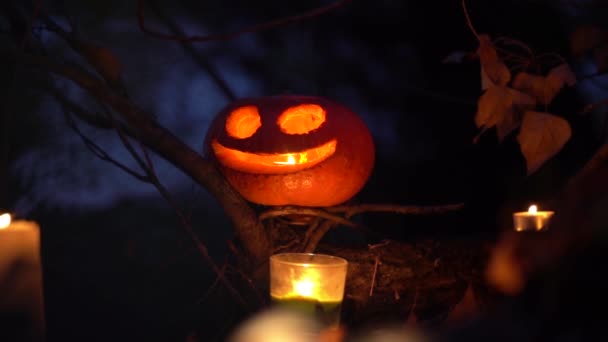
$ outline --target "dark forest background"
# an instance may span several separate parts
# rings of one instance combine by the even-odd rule
[[[608,77],[593,77],[561,93],[552,105],[554,113],[566,116],[573,127],[573,137],[561,152],[534,175],[526,177],[526,166],[513,135],[500,145],[491,131],[483,135],[477,145],[472,142],[478,132],[473,120],[481,91],[479,61],[467,58],[457,63],[445,62],[453,52],[474,53],[478,43],[466,25],[460,0],[409,1],[354,1],[335,11],[309,20],[241,36],[232,40],[190,44],[194,52],[185,51],[178,42],[156,39],[138,30],[136,1],[41,1],[41,8],[61,25],[75,24],[83,35],[111,49],[122,61],[127,89],[131,100],[156,115],[159,122],[200,152],[209,122],[231,100],[213,75],[217,74],[238,98],[282,94],[319,95],[343,103],[361,115],[372,131],[376,144],[377,161],[371,179],[354,201],[364,203],[431,204],[466,203],[464,212],[441,217],[403,217],[392,215],[366,215],[361,219],[378,234],[366,237],[338,231],[328,237],[338,242],[374,241],[384,237],[407,239],[436,234],[460,237],[492,236],[510,226],[509,214],[550,198],[607,137],[602,112],[575,115],[585,105],[608,96]],[[47,81],[59,85],[66,96],[88,106],[95,102],[73,85],[12,63],[1,63],[2,90],[0,97],[2,115],[10,118],[2,128],[3,150],[0,206],[15,212],[18,216],[37,220],[41,226],[48,333],[51,340],[182,340],[195,329],[206,331],[210,340],[227,333],[240,318],[228,305],[219,308],[208,291],[215,278],[180,227],[174,213],[151,185],[141,183],[115,167],[94,157],[66,123],[59,105],[38,85]],[[535,50],[570,55],[570,33],[582,24],[606,25],[607,5],[601,1],[496,1],[470,0],[468,6],[472,21],[478,32],[519,39]],[[166,19],[175,22],[188,34],[220,33],[309,10],[329,1],[196,1],[156,1],[144,11],[148,27],[167,33]],[[232,237],[229,221],[209,194],[169,164],[154,156],[159,176],[187,212],[219,265],[228,255],[227,241]],[[134,165],[115,134],[82,125],[84,131],[116,158]],[[47,53],[79,62],[61,39],[35,22],[32,32],[42,40]],[[578,75],[595,73],[592,61],[568,60]],[[1,45],[12,44],[7,16],[0,16]]]

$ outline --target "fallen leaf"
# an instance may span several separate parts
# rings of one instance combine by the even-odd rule
[[[503,86],[509,82],[511,78],[511,74],[509,70],[499,57],[497,52],[488,35],[483,34],[479,36],[479,43],[478,54],[480,58],[481,67],[493,84]],[[483,76],[482,79],[482,90],[485,90],[483,82]]]
[[[565,119],[548,113],[532,111],[526,111],[524,115],[519,135],[517,137],[522,153],[526,159],[528,176],[536,171],[549,159],[559,152],[571,136],[571,129],[569,124]]]
[[[471,284],[469,283],[462,298],[460,302],[455,305],[446,318],[446,322],[460,322],[463,320],[471,317],[478,312],[478,306],[477,301],[475,298],[474,292]]]
[[[502,86],[497,86],[488,88],[479,99],[478,104],[478,110],[475,119],[477,127],[491,128],[499,124],[503,134],[507,135],[514,124],[515,128],[519,125],[518,112],[524,109],[532,108],[536,103],[535,99],[526,94],[510,88]]]
[[[580,57],[602,44],[604,42],[608,41],[608,33],[604,31],[598,27],[594,26],[580,26],[570,34],[570,47],[572,54],[576,57]]]

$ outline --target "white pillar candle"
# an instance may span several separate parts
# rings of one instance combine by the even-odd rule
[[[0,336],[7,334],[7,330],[11,330],[10,334],[18,334],[19,338],[31,341],[44,341],[44,313],[42,279],[42,271],[40,253],[40,228],[35,222],[22,220],[11,220],[10,214],[0,214],[0,315],[6,320],[19,322],[18,327],[12,326],[4,327],[3,331],[0,331]],[[19,319],[23,318],[23,322]]]

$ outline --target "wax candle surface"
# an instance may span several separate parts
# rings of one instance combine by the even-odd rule
[[[0,326],[0,338],[17,337],[30,341],[42,341],[44,337],[44,314],[42,280],[42,270],[40,256],[40,232],[39,227],[35,222],[20,220],[11,221],[9,214],[2,214],[0,218],[0,317],[6,326]]]

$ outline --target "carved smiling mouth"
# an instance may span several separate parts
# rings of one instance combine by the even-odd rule
[[[216,157],[221,164],[232,169],[248,173],[269,174],[277,174],[294,172],[310,168],[332,156],[335,153],[337,142],[336,138],[319,146],[298,152],[273,154],[244,152],[224,146],[214,139],[211,144]]]

